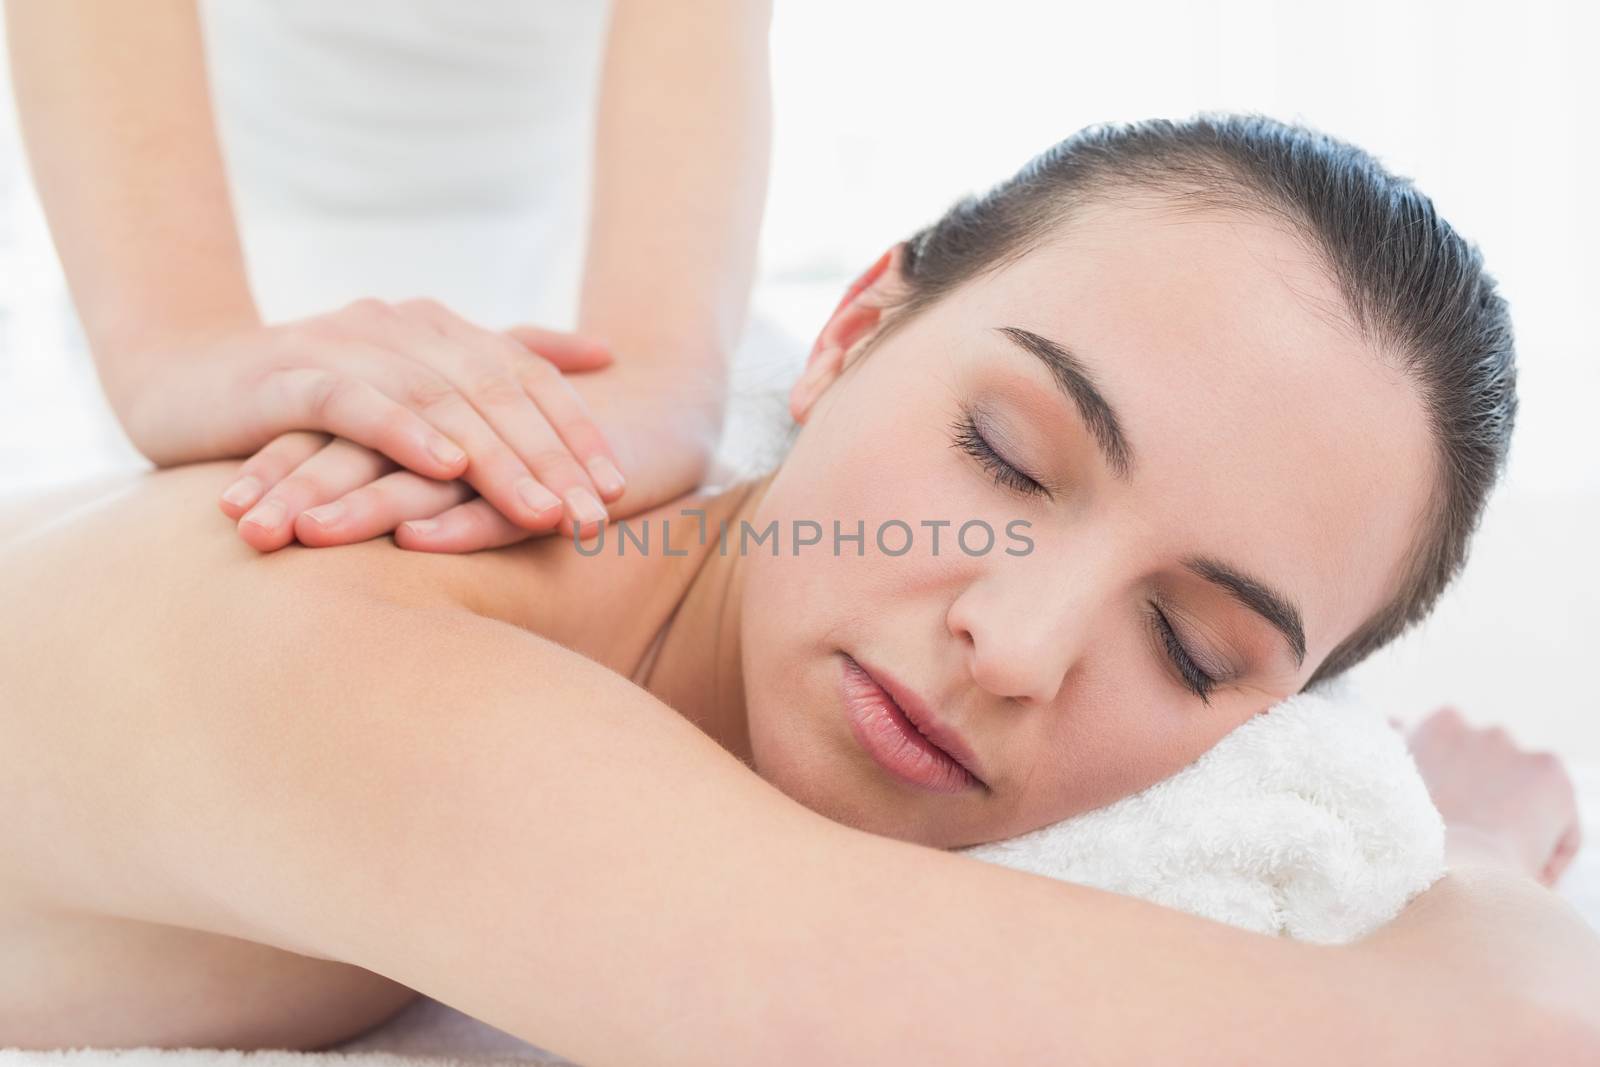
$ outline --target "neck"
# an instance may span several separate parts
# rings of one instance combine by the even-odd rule
[[[745,560],[738,551],[740,522],[752,518],[773,476],[769,474],[757,480],[737,485],[705,504],[705,546],[696,546],[701,555],[684,596],[658,634],[653,652],[643,662],[634,679],[648,691],[679,712],[736,757],[751,765],[752,759],[746,713],[740,634]],[[719,551],[719,531],[725,526],[727,551]]]

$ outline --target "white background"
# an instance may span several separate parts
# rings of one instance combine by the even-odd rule
[[[1600,95],[1593,59],[1600,23],[1591,4],[1535,2],[1507,5],[1370,1],[1332,5],[1256,2],[1080,4],[986,0],[982,3],[780,0],[774,26],[775,152],[756,308],[788,338],[767,348],[785,375],[849,278],[884,248],[933,218],[954,198],[1002,178],[1030,155],[1091,121],[1188,115],[1200,109],[1253,110],[1308,123],[1368,149],[1431,195],[1446,218],[1478,244],[1512,304],[1519,342],[1521,412],[1507,480],[1491,506],[1466,573],[1425,628],[1360,668],[1352,682],[1392,713],[1411,718],[1449,699],[1476,721],[1505,721],[1518,740],[1600,766],[1600,703],[1590,671],[1600,637],[1600,588],[1592,547],[1600,514],[1600,452],[1591,436],[1600,375],[1592,316],[1598,291],[1594,111]],[[31,189],[8,105],[0,109],[0,489],[42,485],[131,462],[126,445],[98,394]]]

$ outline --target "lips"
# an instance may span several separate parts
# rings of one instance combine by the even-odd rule
[[[976,773],[977,762],[965,740],[953,730],[938,722],[922,699],[887,672],[844,654],[844,670],[841,680],[841,690],[856,739],[878,764],[902,781],[938,792],[960,792],[975,788],[989,789],[981,776]]]

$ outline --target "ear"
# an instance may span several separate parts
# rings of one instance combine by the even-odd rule
[[[804,373],[791,389],[790,404],[791,415],[797,423],[803,423],[817,400],[842,372],[849,352],[859,347],[878,327],[885,309],[897,301],[904,291],[903,272],[906,245],[902,242],[886,252],[851,284],[814,342]]]

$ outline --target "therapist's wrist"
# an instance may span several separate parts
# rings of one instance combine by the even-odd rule
[[[668,421],[683,434],[709,437],[709,446],[714,448],[725,422],[733,351],[702,337],[676,338],[618,336],[600,330],[616,360],[601,371],[571,377],[580,389],[587,384],[600,402],[625,408],[631,415]]]
[[[85,332],[101,383],[114,408],[121,412],[120,403],[147,393],[172,365],[191,360],[196,353],[266,327],[253,305],[223,309],[178,320],[84,321]]]
[[[130,442],[159,468],[244,454],[227,446],[234,399],[252,368],[251,355],[271,342],[264,336],[268,328],[256,317],[242,317],[144,333],[103,343],[95,352],[95,363],[104,394]]]
[[[585,403],[615,455],[627,484],[624,495],[607,507],[612,519],[623,518],[663,503],[700,486],[711,467],[720,437],[721,400],[707,400],[704,393],[716,385],[694,380],[693,373],[674,370],[633,371],[623,365],[620,355],[617,363],[598,371],[571,375],[567,380]]]

